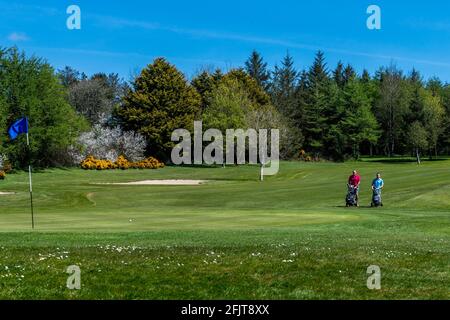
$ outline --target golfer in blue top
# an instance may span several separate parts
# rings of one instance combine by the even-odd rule
[[[384,182],[381,178],[381,174],[377,173],[376,177],[372,182],[372,187],[373,193],[371,207],[374,207],[383,206],[383,204],[381,196],[381,190],[382,190],[384,186]]]
[[[382,178],[380,173],[377,173],[375,178],[372,183],[372,190],[379,190],[383,189],[384,185],[384,182]]]

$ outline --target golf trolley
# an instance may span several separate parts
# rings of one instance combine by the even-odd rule
[[[348,186],[348,190],[346,198],[346,207],[354,207],[358,205],[357,198],[357,187],[356,187],[349,185]]]
[[[373,192],[372,198],[371,207],[376,207],[383,206],[381,194],[381,189],[374,189]]]

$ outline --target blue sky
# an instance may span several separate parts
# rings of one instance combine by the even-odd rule
[[[415,66],[426,77],[437,76],[450,83],[450,0],[419,1],[415,0],[382,0],[298,1],[235,0],[161,1],[145,0],[120,1],[88,0],[8,1],[0,0],[0,47],[16,45],[27,53],[45,57],[56,69],[68,65],[89,74],[96,72],[116,72],[126,79],[157,57],[165,56],[190,78],[200,69],[216,67],[228,69],[242,65],[253,49],[260,51],[271,67],[279,62],[288,51],[294,57],[297,69],[302,69],[310,65],[317,50],[324,50],[329,66],[333,68],[339,60],[351,63],[359,72],[365,67],[372,73],[381,65],[388,65],[392,61],[407,72]],[[382,14],[382,30],[368,30],[366,26],[366,8],[372,4],[380,6]],[[68,30],[66,26],[66,8],[73,3],[81,7],[82,30]]]

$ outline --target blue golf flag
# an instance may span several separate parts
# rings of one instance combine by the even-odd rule
[[[11,139],[12,140],[16,139],[19,135],[24,133],[28,133],[28,119],[25,117],[23,117],[15,122],[9,129],[8,132]]]

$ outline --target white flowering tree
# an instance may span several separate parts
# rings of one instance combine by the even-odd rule
[[[95,158],[115,161],[120,155],[124,155],[129,161],[138,161],[143,159],[146,146],[146,142],[143,136],[132,131],[124,131],[119,127],[112,128],[106,127],[101,124],[95,124],[91,131],[84,133],[79,137],[77,145],[72,147],[71,152],[72,157],[75,163],[79,163],[85,158],[90,155],[94,156]]]

